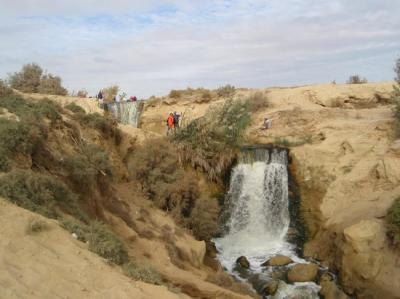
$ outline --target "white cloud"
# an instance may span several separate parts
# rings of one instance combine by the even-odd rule
[[[0,1],[0,7],[6,2],[5,10],[7,15],[0,23],[0,36],[2,43],[0,50],[0,78],[6,73],[20,68],[23,63],[35,61],[62,77],[70,89],[87,88],[93,93],[102,86],[117,83],[130,93],[142,96],[167,93],[170,89],[191,86],[215,87],[227,83],[249,87],[262,87],[270,85],[286,85],[345,80],[351,74],[357,72],[371,80],[388,80],[392,78],[392,64],[400,48],[400,21],[397,16],[400,6],[400,2],[391,0],[340,1],[288,0],[283,4],[279,0],[227,1],[160,1],[136,2],[120,0],[116,1],[70,1],[19,1],[24,4],[25,10],[19,11],[18,2]],[[37,7],[40,2],[42,9]]]

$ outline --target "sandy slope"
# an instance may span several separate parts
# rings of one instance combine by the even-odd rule
[[[97,255],[88,251],[86,245],[76,240],[68,233],[59,227],[57,223],[18,207],[0,199],[0,298],[8,299],[15,298],[109,298],[164,298],[168,299],[189,298],[184,295],[171,293],[167,288],[134,281],[125,276],[117,267],[112,267]],[[42,219],[46,224],[46,230],[33,234],[27,234],[26,229],[32,219]]]

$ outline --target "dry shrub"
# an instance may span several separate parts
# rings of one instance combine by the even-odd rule
[[[0,80],[0,97],[7,96],[11,95],[13,92],[13,90],[2,80]]]
[[[117,95],[119,90],[119,86],[115,85],[113,85],[108,87],[107,87],[103,89],[102,90],[103,95],[106,102],[112,102],[115,96],[116,97]]]
[[[386,217],[387,226],[388,228],[387,233],[394,246],[400,247],[400,197],[395,200],[390,208]]]
[[[80,106],[73,102],[72,102],[67,105],[64,107],[74,113],[80,113],[85,114],[85,110]]]
[[[256,112],[265,108],[266,108],[270,107],[270,103],[268,97],[262,92],[257,92],[247,98],[251,106],[251,110],[252,112]]]
[[[112,180],[112,169],[106,152],[96,145],[92,144],[84,144],[79,148],[79,152],[75,154],[67,156],[64,161],[63,165],[68,172],[68,177],[78,191],[84,193],[93,191],[94,188],[101,188],[103,191]]]
[[[77,97],[82,98],[87,98],[88,94],[88,92],[84,89],[82,89],[77,92]]]
[[[201,240],[209,240],[217,233],[219,229],[218,220],[220,209],[219,205],[217,200],[213,198],[207,198],[201,197],[196,203],[191,214],[190,221],[189,225],[193,232],[196,237]]]
[[[82,214],[77,205],[77,197],[66,185],[56,178],[51,176],[36,173],[32,171],[24,170],[16,170],[0,177],[0,196],[1,196],[18,205],[24,208],[41,214],[47,217],[56,218],[59,214],[59,208],[69,213],[78,217]]]
[[[156,236],[154,232],[148,229],[143,229],[145,230],[140,230],[138,231],[138,235],[142,238],[147,238],[145,239],[151,240],[155,238],[156,238]]]
[[[179,221],[189,216],[196,200],[198,199],[199,192],[197,179],[190,173],[184,171],[179,162],[179,157],[175,148],[171,143],[164,139],[154,139],[148,141],[136,150],[129,160],[128,165],[129,172],[133,178],[141,181],[143,187],[147,192],[150,199],[153,200],[157,207],[171,212],[174,217]]]
[[[24,65],[21,71],[13,74],[9,76],[9,81],[12,88],[19,90],[23,92],[40,93],[59,95],[65,95],[69,92],[61,85],[61,78],[48,73],[43,74],[42,68],[38,64],[32,63]]]
[[[235,87],[231,85],[227,84],[229,85],[222,86],[217,89],[217,93],[219,97],[221,97],[228,98],[233,96],[235,92]]]
[[[72,218],[67,218],[63,217],[60,221],[60,226],[70,232],[71,234],[74,233],[80,241],[85,242],[87,241],[87,237],[89,230],[88,226],[84,223],[76,220]]]
[[[25,230],[27,234],[33,234],[46,230],[48,227],[45,221],[42,220],[38,218],[31,218],[28,223]]]
[[[363,84],[368,83],[367,79],[364,77],[363,79],[360,75],[356,74],[357,75],[351,75],[347,81],[346,83],[349,84]]]
[[[169,97],[172,98],[176,99],[181,98],[181,97],[183,93],[183,92],[179,90],[171,90],[169,94]]]
[[[88,228],[87,240],[89,241],[89,249],[95,253],[116,264],[121,265],[128,261],[128,255],[126,247],[124,243],[113,233],[106,228],[102,223],[96,221],[92,222]]]
[[[136,280],[142,281],[148,283],[157,285],[161,285],[162,283],[162,279],[159,273],[154,269],[150,267],[142,265],[140,265],[133,261],[132,261],[128,263],[127,263],[122,266],[122,268],[125,274],[126,275]]]

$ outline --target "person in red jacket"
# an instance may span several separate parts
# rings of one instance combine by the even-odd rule
[[[173,113],[170,113],[170,114],[167,120],[167,136],[171,133],[173,132],[174,126],[174,117]]]

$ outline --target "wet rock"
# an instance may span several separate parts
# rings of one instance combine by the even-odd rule
[[[320,293],[326,299],[349,299],[349,298],[344,292],[339,289],[329,274],[325,274],[321,276],[320,283],[321,288]]]
[[[293,261],[291,258],[283,255],[276,255],[267,261],[261,264],[261,266],[284,266],[294,262]]]
[[[244,256],[239,257],[236,261],[236,264],[243,268],[248,269],[250,268],[250,264],[246,257]]]
[[[288,280],[291,282],[305,282],[314,281],[317,275],[318,271],[318,266],[315,264],[312,263],[308,264],[298,264],[289,270],[288,275]]]
[[[286,280],[287,274],[287,269],[283,267],[275,267],[273,270],[272,274],[271,272],[271,277],[275,280]]]
[[[217,255],[218,251],[214,242],[210,241],[206,241],[206,255],[210,257],[215,258]]]
[[[263,295],[270,296],[275,294],[277,290],[279,285],[279,281],[275,280],[273,280],[269,282],[263,287],[262,294]]]

